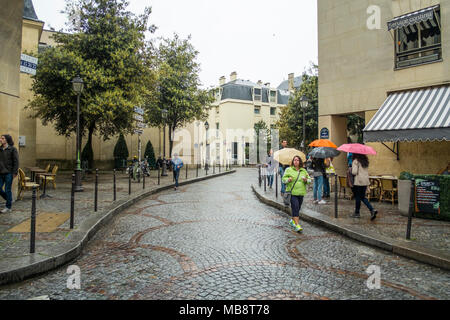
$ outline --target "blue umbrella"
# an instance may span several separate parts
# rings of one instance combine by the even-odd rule
[[[328,147],[317,147],[319,148],[314,148],[308,155],[312,158],[321,158],[319,159],[331,158],[338,157],[336,156],[340,155],[340,151],[337,151],[336,149]]]

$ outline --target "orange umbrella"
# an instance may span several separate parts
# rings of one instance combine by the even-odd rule
[[[308,145],[311,147],[324,147],[337,148],[337,147],[334,143],[327,139],[319,139],[314,141],[310,144]]]

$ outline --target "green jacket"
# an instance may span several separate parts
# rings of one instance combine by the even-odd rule
[[[288,168],[287,168],[283,177],[282,180],[286,185],[286,190],[287,192],[291,191],[291,190],[294,185],[294,184],[297,179],[298,175],[300,175],[300,176],[294,188],[291,193],[295,196],[305,196],[307,192],[307,187],[306,189],[307,184],[311,183],[313,181],[312,180],[308,173],[304,168],[300,168],[300,171],[296,171],[294,167],[290,167]],[[308,181],[305,183],[302,178],[306,178]],[[292,178],[292,182],[288,183],[289,178]]]

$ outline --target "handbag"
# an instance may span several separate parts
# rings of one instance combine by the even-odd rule
[[[354,175],[352,173],[352,167],[350,167],[347,171],[347,185],[348,187],[353,188],[354,186]]]
[[[283,195],[283,201],[286,206],[289,206],[291,202],[292,191],[294,189],[295,185],[297,182],[299,178],[301,173],[299,172],[297,179],[294,184],[291,190],[291,191],[285,192]]]

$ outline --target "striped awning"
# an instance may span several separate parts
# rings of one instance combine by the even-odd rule
[[[414,12],[397,17],[392,20],[388,22],[388,31],[397,29],[417,23],[422,22],[433,19],[435,10],[439,9],[440,5],[437,5],[430,7]]]
[[[364,131],[364,142],[389,142],[412,141],[450,141],[450,85],[430,88],[399,92],[392,93],[387,99],[363,131]]]

